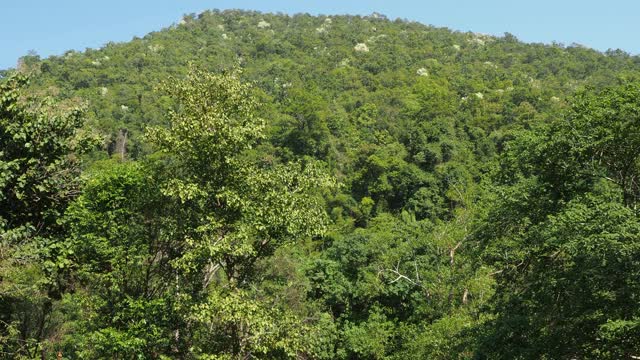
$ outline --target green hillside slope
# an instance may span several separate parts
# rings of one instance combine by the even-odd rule
[[[0,235],[3,240],[0,268],[0,345],[7,358],[62,352],[67,358],[232,359],[488,359],[627,358],[640,355],[640,285],[640,219],[637,212],[640,141],[640,58],[620,51],[599,52],[576,45],[522,43],[509,33],[500,37],[448,30],[374,14],[367,16],[323,16],[271,14],[243,11],[208,11],[132,41],[41,59],[35,55],[22,57],[18,72],[30,74],[29,86],[13,71],[5,71],[0,103],[0,208]],[[55,184],[43,181],[54,173]]]

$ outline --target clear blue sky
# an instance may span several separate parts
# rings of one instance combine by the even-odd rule
[[[338,0],[309,1],[297,0],[216,0],[127,0],[104,0],[100,1],[82,0],[0,0],[0,69],[15,66],[17,58],[34,49],[42,57],[61,54],[70,49],[98,48],[110,41],[126,41],[177,22],[184,13],[198,13],[206,9],[246,9],[270,12],[325,14],[369,14],[375,11],[385,14],[390,18],[404,18],[456,30],[479,32],[500,35],[508,31],[524,41],[549,43],[555,41],[567,44],[577,43],[603,51],[618,48],[634,54],[640,54],[640,1],[636,0],[458,0],[414,0],[366,1]]]

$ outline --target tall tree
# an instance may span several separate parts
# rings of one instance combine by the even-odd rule
[[[333,182],[315,162],[272,163],[253,150],[263,136],[264,120],[258,116],[258,106],[250,86],[242,83],[234,71],[217,75],[193,68],[185,79],[170,79],[160,86],[176,101],[176,108],[168,114],[168,127],[148,129],[148,137],[159,152],[134,166],[118,166],[99,173],[74,207],[70,221],[74,230],[72,242],[78,254],[79,263],[84,264],[83,275],[88,292],[98,306],[85,311],[85,318],[96,319],[80,326],[78,336],[91,335],[75,342],[84,345],[83,356],[96,357],[109,352],[123,358],[143,354],[150,357],[162,354],[174,357],[230,358],[265,357],[290,358],[314,352],[314,340],[304,336],[316,330],[313,321],[302,321],[303,314],[294,312],[256,281],[265,275],[256,272],[257,263],[269,258],[279,247],[322,234],[327,222],[321,194]]]

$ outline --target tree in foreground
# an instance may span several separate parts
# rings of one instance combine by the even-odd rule
[[[596,93],[586,92],[578,94],[571,109],[564,118],[553,123],[543,132],[525,135],[509,145],[494,179],[498,185],[494,189],[497,196],[490,211],[483,237],[487,240],[486,258],[499,268],[499,287],[494,301],[497,315],[481,352],[490,358],[583,358],[616,359],[640,356],[640,310],[638,306],[640,265],[640,220],[637,209],[640,145],[640,87],[634,84],[625,84]]]
[[[175,100],[176,108],[168,115],[168,127],[148,129],[148,139],[157,147],[158,153],[137,164],[110,165],[97,172],[70,213],[74,243],[86,289],[84,301],[97,305],[83,309],[85,320],[71,341],[81,345],[80,355],[92,358],[113,354],[125,358],[137,355],[153,358],[160,356],[223,359],[255,357],[264,358],[289,358],[323,352],[321,341],[309,334],[324,331],[322,316],[313,316],[303,309],[294,310],[275,293],[260,285],[265,275],[257,270],[278,248],[322,234],[327,221],[321,194],[333,183],[313,161],[279,164],[254,149],[262,138],[265,121],[257,115],[259,106],[253,99],[250,86],[239,81],[237,72],[213,74],[192,68],[186,79],[171,79],[160,86]]]

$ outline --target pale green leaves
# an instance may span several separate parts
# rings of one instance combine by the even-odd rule
[[[178,104],[177,110],[169,113],[170,128],[150,128],[147,133],[148,139],[164,152],[171,153],[195,166],[218,166],[235,156],[240,152],[253,146],[257,140],[264,138],[262,133],[266,122],[255,114],[258,106],[251,96],[251,86],[239,82],[239,71],[229,72],[219,75],[192,68],[186,79],[182,80],[172,79],[161,84],[160,88],[174,98]]]

